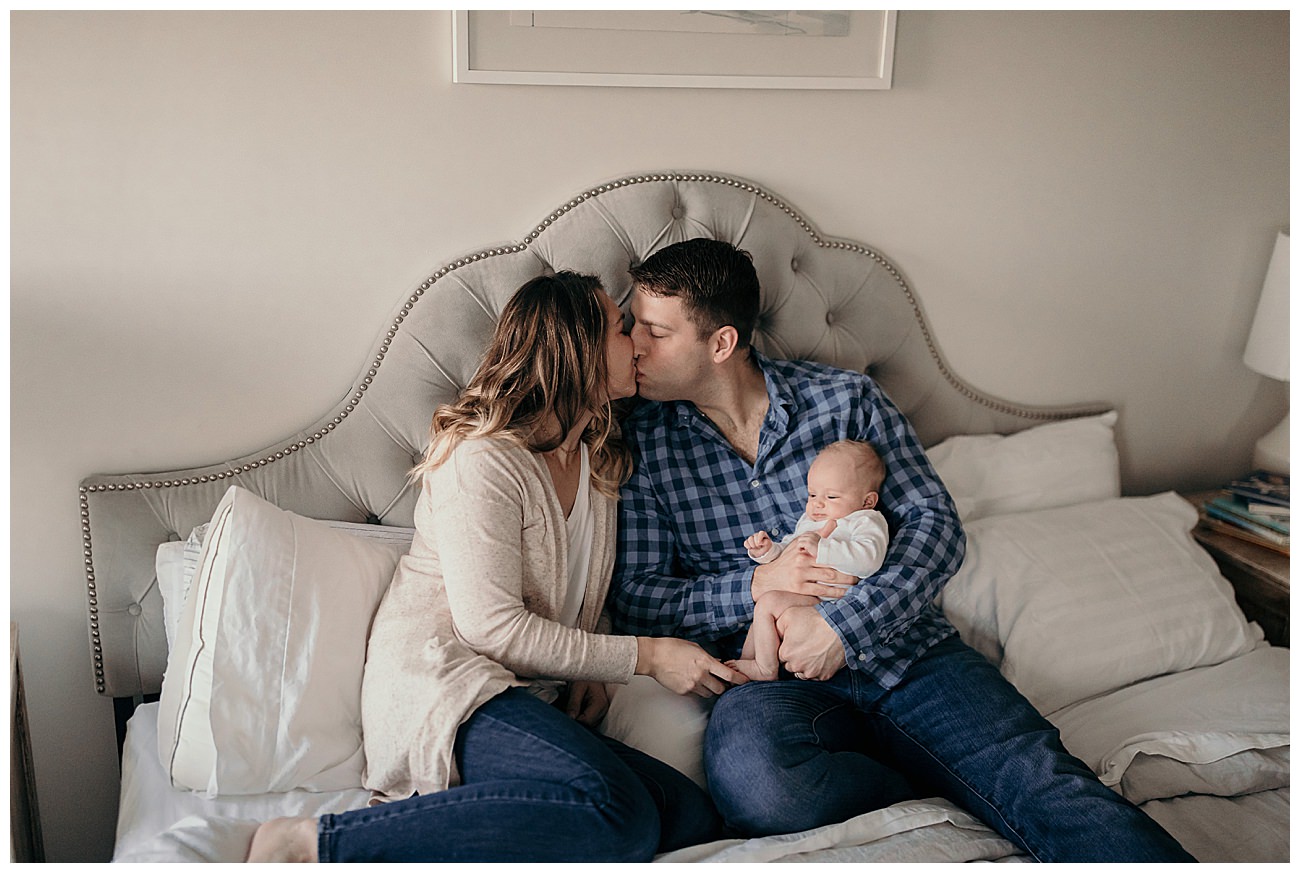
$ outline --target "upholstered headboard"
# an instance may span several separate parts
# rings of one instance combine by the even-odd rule
[[[813,224],[776,196],[749,182],[716,174],[658,173],[623,178],[587,190],[555,209],[520,241],[502,243],[447,262],[406,295],[381,333],[367,365],[341,403],[314,424],[252,455],[193,469],[152,473],[90,476],[80,484],[80,501],[95,689],[101,694],[126,699],[159,692],[166,659],[162,604],[154,572],[156,547],[207,521],[225,490],[236,483],[286,509],[311,517],[411,526],[415,498],[406,474],[424,448],[433,407],[452,398],[476,368],[499,309],[524,280],[562,268],[600,275],[607,291],[627,308],[630,266],[667,244],[703,235],[730,241],[752,252],[762,287],[762,312],[755,343],[771,357],[811,359],[872,374],[910,419],[926,446],[956,433],[1009,433],[1046,421],[1100,412],[1105,406],[1025,407],[988,396],[963,383],[946,364],[910,286],[895,265],[866,245],[823,237]]]

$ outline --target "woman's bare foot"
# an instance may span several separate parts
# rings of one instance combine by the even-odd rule
[[[769,673],[763,670],[756,659],[736,659],[725,662],[727,666],[745,675],[752,681],[772,681],[778,678],[776,670]]]
[[[311,863],[318,862],[317,818],[276,818],[268,821],[259,826],[251,842],[247,860],[252,863],[261,862],[298,862]]]

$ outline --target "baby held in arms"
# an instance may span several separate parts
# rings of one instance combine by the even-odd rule
[[[807,475],[808,497],[806,507],[793,532],[779,543],[773,541],[766,531],[758,531],[744,541],[750,558],[765,564],[775,560],[785,549],[794,548],[812,556],[818,563],[859,578],[868,577],[880,569],[888,547],[889,534],[885,518],[876,508],[885,475],[884,464],[869,442],[842,440],[823,449],[812,462]],[[778,679],[780,635],[776,621],[787,607],[815,605],[819,598],[785,591],[770,591],[756,600],[753,620],[739,659],[726,663],[755,681]]]

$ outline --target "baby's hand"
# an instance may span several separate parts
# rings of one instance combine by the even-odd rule
[[[792,540],[790,544],[806,554],[815,558],[817,555],[820,541],[823,537],[818,533],[810,531],[799,535]]]
[[[771,550],[773,543],[766,531],[760,530],[746,539],[744,543],[745,547],[753,557],[761,557]]]
[[[837,519],[830,519],[822,529],[817,534],[822,538],[829,538],[833,533],[837,525]]]

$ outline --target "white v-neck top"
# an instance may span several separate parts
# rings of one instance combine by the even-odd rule
[[[587,445],[581,444],[579,480],[574,502],[566,519],[568,571],[563,587],[564,597],[555,620],[567,627],[577,627],[585,596],[593,546],[595,521],[590,492],[590,471]],[[558,698],[563,681],[548,679],[531,679],[527,685],[527,690],[547,703],[552,703]]]
[[[566,587],[564,602],[559,614],[559,621],[567,627],[576,627],[586,590],[594,536],[594,516],[590,496],[590,463],[586,444],[581,444],[581,459],[578,489],[573,506],[566,521],[568,538],[568,583]]]

